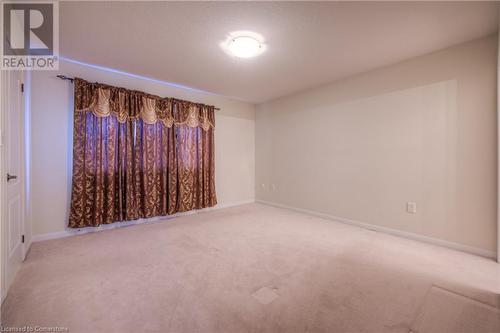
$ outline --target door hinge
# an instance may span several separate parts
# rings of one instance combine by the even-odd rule
[[[21,91],[23,94],[24,90],[24,83],[21,83]]]
[[[22,235],[21,240],[23,244],[25,241],[25,235]]]

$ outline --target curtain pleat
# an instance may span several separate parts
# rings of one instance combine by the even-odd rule
[[[172,214],[213,206],[217,203],[215,191],[214,164],[214,108],[209,106],[171,99],[164,99],[148,94],[75,79],[75,96],[72,193],[69,228],[95,227],[104,224]]]

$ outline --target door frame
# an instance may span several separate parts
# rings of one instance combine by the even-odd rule
[[[498,43],[497,56],[497,109],[497,263],[500,263],[500,22],[499,24]],[[499,11],[500,14],[500,8]]]

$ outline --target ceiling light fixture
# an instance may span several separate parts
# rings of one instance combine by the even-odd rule
[[[228,47],[232,54],[238,57],[243,58],[248,58],[253,57],[259,54],[262,47],[261,43],[257,40],[251,37],[247,36],[239,36],[241,37],[236,37],[230,40]]]
[[[221,43],[221,47],[224,51],[230,55],[241,58],[251,58],[259,55],[263,53],[265,49],[264,43],[262,42],[263,38],[259,35],[255,33],[247,31],[241,31],[239,32],[234,32],[229,35],[225,42]]]

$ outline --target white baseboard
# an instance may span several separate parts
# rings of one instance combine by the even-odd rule
[[[152,223],[169,220],[173,218],[217,210],[253,203],[256,201],[252,198],[251,200],[247,200],[235,202],[219,204],[213,207],[190,211],[166,216],[162,216],[145,219],[141,219],[132,221],[118,222],[97,227],[92,227],[77,229],[66,228],[65,230],[32,236],[32,243],[42,241],[78,235],[123,227],[132,225]]]
[[[448,248],[496,260],[497,257],[496,252],[470,246],[448,241],[413,233],[367,223],[361,222],[355,220],[339,217],[332,215],[295,207],[272,202],[260,200],[256,200],[257,203],[263,204],[280,208],[288,209],[306,214],[315,216],[334,221],[380,232],[418,241]]]

